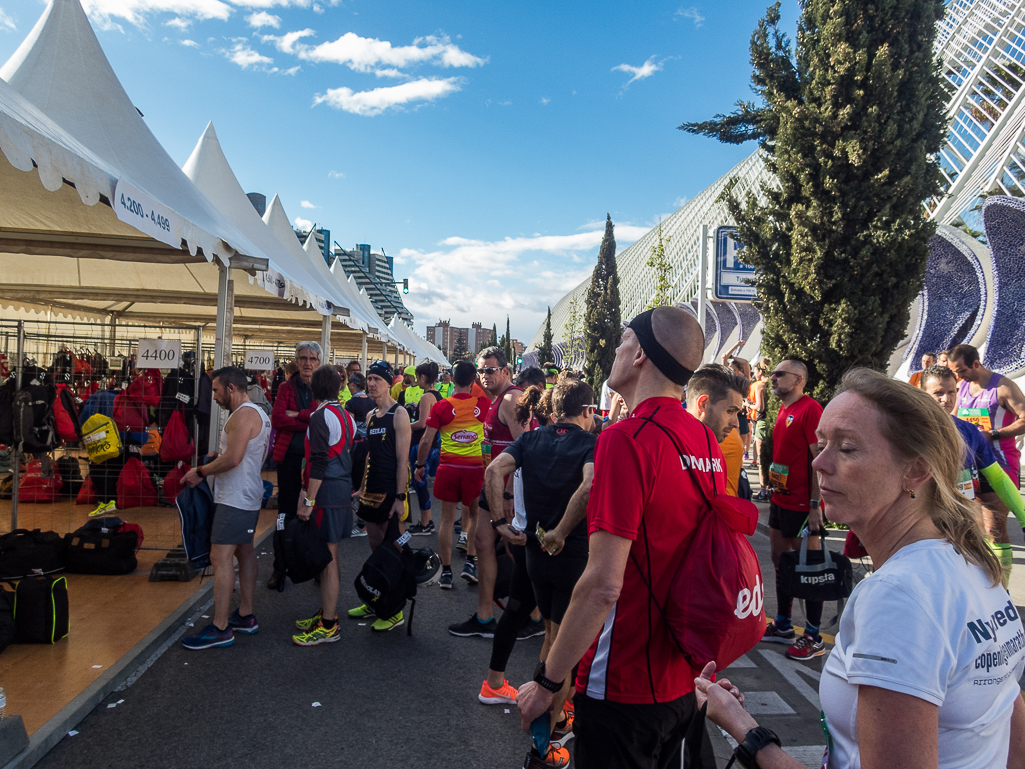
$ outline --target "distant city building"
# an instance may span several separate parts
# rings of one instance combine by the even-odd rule
[[[449,320],[439,320],[438,323],[427,327],[427,340],[443,351],[446,357],[451,359],[456,350],[474,353],[485,347],[490,339],[491,333],[490,329],[484,329],[481,323],[473,323],[469,328],[452,326]]]
[[[250,201],[260,216],[263,217],[266,211],[266,197],[264,194],[257,192],[247,193],[247,197]]]
[[[412,324],[414,317],[403,303],[395,281],[393,269],[393,258],[383,253],[373,253],[369,244],[357,244],[351,252],[336,245],[334,251],[334,260],[338,260],[346,275],[352,277],[366,292],[374,307],[385,322],[390,322],[391,318],[396,314],[408,324]]]
[[[330,267],[334,260],[330,250],[330,230],[316,227],[313,231],[316,242],[326,264]],[[310,234],[310,230],[294,229],[295,233],[301,244],[304,245]]]

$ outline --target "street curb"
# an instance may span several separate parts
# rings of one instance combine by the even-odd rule
[[[145,661],[182,627],[185,620],[203,603],[212,599],[213,579],[208,578],[205,585],[201,587],[170,615],[44,725],[31,735],[28,747],[8,762],[2,769],[29,769],[39,761],[108,695],[129,679],[140,664]],[[272,524],[253,544],[260,547],[267,538],[273,535],[274,528]]]

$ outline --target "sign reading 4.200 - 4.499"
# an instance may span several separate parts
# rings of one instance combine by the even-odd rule
[[[154,200],[146,193],[122,178],[116,186],[113,207],[118,218],[155,239],[177,248],[181,246],[181,230],[174,212]]]

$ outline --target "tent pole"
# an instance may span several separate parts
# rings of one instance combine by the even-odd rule
[[[218,290],[216,324],[216,334],[214,354],[214,368],[218,369],[227,365],[230,361],[232,338],[232,323],[234,311],[234,283],[231,277],[230,267],[218,262]],[[215,446],[219,446],[221,428],[224,415],[222,409],[215,404],[211,411],[211,423],[210,434]]]
[[[20,480],[19,443],[15,442],[13,447],[12,456],[13,481],[12,490],[11,525],[11,531],[17,530],[18,525],[19,490]],[[18,321],[17,326],[16,371],[16,391],[21,389],[24,360],[25,328],[24,321]]]
[[[195,348],[194,371],[193,415],[194,453],[192,465],[194,467],[198,466],[198,448],[199,444],[198,439],[199,429],[198,425],[199,405],[200,380],[204,370],[204,366],[202,360],[202,326],[195,326],[196,339]]]
[[[109,348],[108,357],[115,355],[116,351],[116,340],[117,318],[117,313],[111,313],[110,322],[110,327]]]
[[[366,332],[362,332],[361,347],[361,371],[365,373],[367,369],[367,336]]]
[[[321,337],[322,357],[321,359],[325,364],[330,363],[331,347],[331,335],[332,315],[324,315],[322,321],[322,332]]]

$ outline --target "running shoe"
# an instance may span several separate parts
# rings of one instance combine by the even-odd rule
[[[304,619],[297,620],[295,623],[296,628],[303,631],[308,631],[315,627],[322,620],[322,610],[318,608],[318,611],[311,617]]]
[[[366,603],[355,608],[348,610],[347,614],[349,618],[359,619],[374,615],[373,611]]]
[[[771,490],[763,487],[755,496],[754,498],[759,501],[769,501],[771,498]]]
[[[450,634],[461,637],[479,636],[483,638],[493,638],[497,622],[494,617],[485,622],[480,620],[475,612],[467,621],[448,626]]]
[[[519,630],[517,634],[517,640],[522,640],[545,635],[545,628],[543,620],[536,621],[529,619]]]
[[[400,611],[389,619],[377,619],[372,625],[372,630],[379,632],[386,632],[394,629],[404,624],[404,619],[403,612]]]
[[[232,645],[234,641],[233,629],[229,626],[224,631],[220,630],[212,623],[206,626],[198,634],[183,638],[181,642],[184,647],[191,650],[200,650],[215,647]]]
[[[294,635],[292,639],[296,645],[305,646],[312,646],[324,643],[331,643],[340,640],[340,634],[337,622],[329,629],[325,627],[322,622],[318,622],[313,628],[306,632]]]
[[[572,699],[567,699],[563,706],[563,710],[567,715],[571,716],[575,715],[575,708],[574,703]]]
[[[441,589],[447,589],[449,590],[453,588],[453,575],[451,571],[447,571],[442,573],[439,579],[439,585]]]
[[[567,767],[571,758],[568,749],[551,744],[546,755],[543,758],[533,747],[527,755],[523,765],[524,769],[545,769],[548,767]]]
[[[248,634],[254,634],[258,632],[259,626],[254,614],[243,617],[237,609],[229,616],[229,626],[234,632]]]
[[[786,650],[785,656],[791,659],[799,661],[806,661],[818,656],[822,656],[826,654],[825,644],[821,639],[817,640],[813,637],[807,634],[802,634],[793,645]]]
[[[514,704],[516,701],[518,690],[510,685],[507,680],[503,680],[502,685],[497,689],[493,689],[484,679],[478,698],[481,703],[490,705],[497,704]]]
[[[413,536],[434,534],[436,530],[433,519],[426,524],[417,523],[407,527],[407,532]]]
[[[456,548],[466,553],[468,547],[467,540],[467,536],[466,532],[460,531],[459,537],[456,543]]]
[[[475,563],[472,563],[468,561],[464,565],[461,575],[462,578],[471,584],[477,584],[478,582],[477,572]]]
[[[771,620],[767,625],[762,641],[775,643],[792,644],[796,638],[795,632],[792,627],[781,629],[777,624],[775,620]]]
[[[97,517],[104,516],[117,510],[115,501],[111,501],[106,503],[101,502],[95,509],[88,514],[89,517]]]
[[[366,526],[364,524],[362,527],[358,525],[354,525],[350,535],[351,538],[355,538],[367,536]]]
[[[564,719],[556,723],[550,734],[550,743],[555,744],[561,747],[573,737],[573,731],[574,717],[573,713],[567,712]]]
[[[454,522],[454,531],[458,533],[462,531],[462,528],[461,519],[462,518],[458,519]]]

